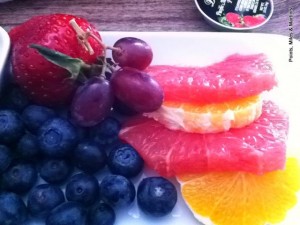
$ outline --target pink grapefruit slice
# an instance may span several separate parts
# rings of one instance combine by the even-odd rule
[[[195,173],[199,173],[209,171],[241,171],[262,174],[266,172],[283,169],[285,165],[285,155],[288,130],[288,115],[271,101],[267,101],[263,103],[262,115],[255,122],[243,128],[236,129],[232,129],[226,132],[211,134],[203,134],[189,133],[181,131],[174,131],[167,128],[163,125],[155,120],[143,117],[132,119],[125,124],[120,133],[120,138],[130,144],[137,150],[148,165],[162,176],[169,177],[176,175]]]
[[[205,104],[225,102],[246,97],[257,95],[265,91],[271,90],[277,83],[271,62],[270,62],[265,54],[244,55],[234,54],[222,61],[206,67],[186,67],[162,65],[150,66],[147,70],[148,73],[156,79],[163,89],[165,94],[165,101],[188,103]]]

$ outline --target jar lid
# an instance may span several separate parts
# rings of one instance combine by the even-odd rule
[[[274,5],[272,0],[194,0],[199,10],[209,24],[218,29],[224,30],[239,31],[243,31],[252,30],[260,27],[267,23],[271,17],[274,9]]]

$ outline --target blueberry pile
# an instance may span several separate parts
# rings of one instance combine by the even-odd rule
[[[143,172],[144,163],[137,151],[131,146],[118,140],[118,134],[122,124],[115,117],[110,116],[98,124],[90,128],[80,127],[74,123],[65,109],[54,109],[32,104],[21,92],[17,87],[9,87],[7,93],[2,93],[0,100],[0,224],[11,225],[27,224],[36,219],[44,221],[45,225],[110,225],[114,224],[119,209],[130,206],[136,198],[141,210],[148,216],[161,217],[171,212],[177,202],[177,193],[173,183],[161,177],[149,177],[136,184],[131,180]],[[98,179],[99,175],[104,178]]]

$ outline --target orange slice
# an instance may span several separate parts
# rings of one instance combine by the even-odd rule
[[[268,223],[278,223],[285,219],[287,211],[296,205],[297,201],[297,197],[296,192],[300,190],[300,169],[299,164],[296,158],[288,158],[285,170],[270,172],[260,176],[255,174],[240,172],[214,172],[197,175],[190,175],[182,176],[178,178],[181,184],[181,191],[184,199],[196,217],[205,224],[224,225],[264,225]]]
[[[223,103],[199,105],[185,103],[171,102],[164,102],[161,108],[154,112],[143,114],[146,116],[154,119],[163,124],[168,128],[174,130],[181,130],[186,132],[199,133],[214,133],[226,131],[232,128],[241,128],[250,124],[260,116],[262,111],[262,98],[258,95]]]

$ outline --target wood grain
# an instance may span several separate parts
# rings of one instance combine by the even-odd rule
[[[194,4],[194,0],[15,0],[10,2],[0,4],[0,25],[7,30],[37,14],[56,13],[70,13],[85,17],[96,26],[99,30],[106,31],[216,31],[205,22]],[[275,8],[273,16],[269,22],[260,29],[255,31],[256,32],[279,34],[289,36],[288,26],[289,16],[289,8],[292,7],[294,12],[293,16],[294,24],[294,37],[300,40],[300,0],[274,0],[275,4]]]

